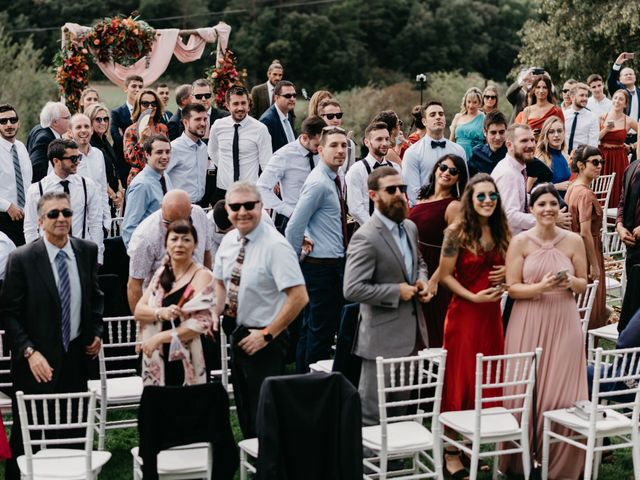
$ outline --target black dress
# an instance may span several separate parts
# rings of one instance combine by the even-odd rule
[[[184,383],[184,369],[181,361],[169,361],[169,357],[170,343],[164,343],[162,346],[162,351],[165,373],[165,386],[182,386]],[[162,302],[162,306],[165,307],[178,304],[183,294],[190,282],[179,289],[165,296]],[[162,331],[172,330],[172,321],[162,321]],[[180,324],[180,319],[179,317],[174,320],[175,327],[178,328]]]
[[[102,151],[104,158],[106,175],[108,184],[114,192],[118,192],[118,179],[115,166],[117,161],[114,149],[107,139],[106,136],[102,138],[94,132],[90,140],[90,145]]]

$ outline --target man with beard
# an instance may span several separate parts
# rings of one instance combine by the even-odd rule
[[[597,148],[599,143],[599,134],[600,130],[598,117],[586,108],[588,102],[589,88],[585,83],[575,83],[571,89],[570,93],[572,101],[572,106],[568,109],[564,110],[565,124],[565,133],[568,152],[569,154],[580,145],[584,144],[592,146]]]
[[[208,165],[207,145],[202,141],[206,128],[208,115],[206,108],[200,104],[190,103],[182,109],[182,122],[185,129],[180,136],[171,142],[171,161],[165,173],[171,180],[173,187],[188,192],[191,202],[203,207],[208,206],[208,202],[203,198],[205,194],[205,183]]]
[[[484,173],[491,174],[498,162],[504,158],[507,152],[505,144],[505,135],[507,127],[507,120],[503,113],[494,110],[485,116],[483,132],[486,140],[485,144],[479,145],[473,148],[471,157],[468,162],[469,178],[478,173]]]
[[[417,226],[411,221],[406,219],[408,207],[405,197],[406,188],[399,173],[391,167],[382,167],[373,171],[368,177],[368,193],[375,205],[375,209],[369,220],[354,234],[349,245],[345,270],[344,295],[347,300],[360,303],[360,319],[353,352],[362,358],[359,391],[362,403],[363,425],[374,425],[379,423],[376,371],[376,356],[388,358],[412,355],[428,345],[426,325],[417,301],[428,302],[433,295],[427,291],[427,268],[419,252]]]
[[[389,133],[387,125],[383,122],[374,122],[365,129],[364,142],[369,151],[367,156],[354,164],[347,173],[345,178],[348,192],[347,201],[349,212],[359,225],[364,225],[374,211],[374,203],[368,194],[368,183],[367,178],[372,171],[385,166],[394,168],[400,175],[401,169],[399,164],[391,162],[385,159],[389,146]]]
[[[462,147],[444,138],[444,133],[446,122],[444,110],[442,104],[436,101],[430,101],[426,106],[423,115],[423,123],[428,131],[423,138],[408,148],[403,156],[403,178],[407,185],[407,193],[411,206],[416,201],[419,190],[426,183],[436,161],[446,154],[455,154],[466,160],[466,153]]]
[[[249,93],[244,87],[234,86],[227,90],[225,97],[225,104],[231,115],[217,121],[212,127],[208,147],[209,157],[217,169],[216,186],[212,201],[212,205],[225,197],[226,191],[231,184],[237,181],[247,181],[254,183],[258,180],[260,169],[264,169],[272,155],[271,138],[266,126],[254,118],[248,115],[249,109]]]

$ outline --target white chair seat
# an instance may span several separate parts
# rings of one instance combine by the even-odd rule
[[[132,376],[130,377],[119,377],[107,379],[107,401],[110,403],[123,403],[139,401],[142,394],[143,387],[142,378],[138,376]],[[96,392],[96,399],[101,400],[101,389],[100,380],[91,380],[87,382],[88,389]]]
[[[599,328],[589,330],[589,334],[590,334],[596,337],[603,338],[609,340],[613,340],[613,341],[617,340],[619,335],[617,322],[612,324],[609,324]]]
[[[589,422],[579,417],[575,414],[564,409],[544,412],[544,416],[549,418],[553,421],[570,428],[583,435],[587,435],[589,430]],[[620,413],[614,410],[606,409],[606,418],[596,421],[596,433],[613,431],[621,429],[629,429],[632,424],[631,419]]]
[[[208,449],[206,443],[196,443],[165,450],[159,452],[157,459],[157,468],[158,474],[171,474],[179,472],[185,474],[199,472],[206,472],[208,465]],[[135,447],[131,449],[131,453],[135,460],[139,465],[143,465],[143,460],[138,454],[139,447]]]
[[[495,407],[482,409],[481,424],[481,437],[498,437],[519,434],[520,428],[517,419],[503,407]],[[464,435],[473,434],[475,419],[475,414],[474,410],[467,410],[465,411],[454,411],[442,413],[439,418],[442,423],[450,427]]]
[[[0,409],[5,409],[10,408],[12,404],[12,400],[11,399],[8,395],[3,392],[0,392]]]
[[[402,422],[390,423],[387,426],[387,438],[388,452],[393,453],[407,451],[413,451],[431,449],[433,445],[433,437],[430,431],[418,422],[412,421],[406,421]],[[382,447],[381,440],[381,425],[376,425],[362,428],[362,433],[363,445],[368,448],[379,451]]]
[[[47,449],[38,451],[34,456],[33,464],[34,476],[34,480],[76,479],[81,480],[86,479],[86,471],[84,451],[75,449]],[[93,472],[97,471],[108,462],[111,457],[111,453],[104,451],[95,451],[91,452]],[[21,455],[17,460],[18,467],[23,474],[26,474],[26,455]]]
[[[317,372],[321,372],[332,373],[333,361],[334,360],[330,359],[328,360],[322,360],[312,364],[309,367],[311,371]]]
[[[622,287],[622,283],[618,280],[612,277],[606,276],[605,279],[606,290],[611,290],[615,289],[620,288]]]
[[[239,448],[245,451],[250,456],[257,459],[259,447],[258,438],[252,438],[248,439],[242,441],[238,443]]]
[[[606,216],[609,218],[616,218],[617,216],[617,208],[607,208],[606,211]]]
[[[436,347],[432,348],[426,348],[418,352],[418,355],[422,357],[433,357],[433,361],[435,364],[439,364],[440,360],[439,356],[441,355],[443,349],[439,347]]]

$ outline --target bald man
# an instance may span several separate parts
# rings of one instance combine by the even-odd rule
[[[205,213],[201,207],[191,204],[189,196],[184,190],[175,189],[169,191],[162,199],[161,208],[144,219],[133,233],[127,250],[130,260],[127,292],[129,305],[132,312],[153,275],[160,266],[165,256],[165,237],[167,229],[167,225],[176,220],[190,220],[195,228],[198,238],[193,260],[211,270],[212,264],[212,238],[209,231],[210,225]]]

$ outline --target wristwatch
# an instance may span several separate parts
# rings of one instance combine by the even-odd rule
[[[29,359],[35,352],[34,348],[30,346],[26,348],[25,349],[23,353],[24,357],[24,358]]]
[[[263,335],[264,340],[268,343],[272,341],[274,337],[273,336],[271,333],[270,334],[268,330],[266,327],[262,329],[261,332]]]

